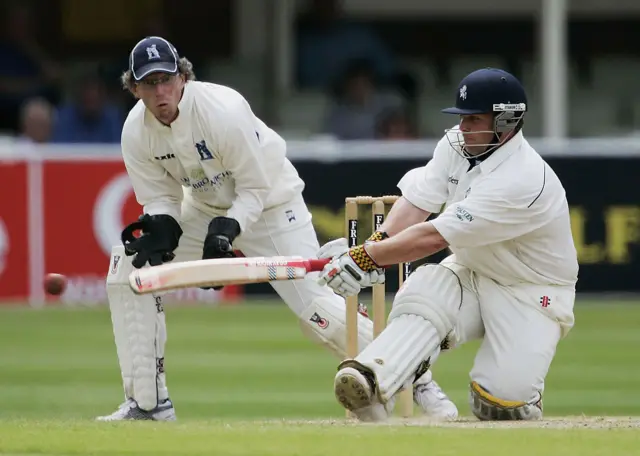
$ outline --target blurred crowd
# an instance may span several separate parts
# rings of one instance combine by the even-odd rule
[[[125,68],[105,73],[103,68],[90,65],[74,70],[50,55],[45,42],[36,38],[37,20],[28,3],[17,2],[9,5],[3,10],[0,49],[0,131],[24,142],[47,143],[118,143],[123,121],[134,100],[117,85],[117,73]],[[381,39],[371,29],[342,17],[338,0],[312,0],[300,19],[305,26],[299,27],[296,39],[296,82],[299,88],[325,91],[330,101],[320,133],[332,135],[340,139],[411,139],[417,136],[414,118],[415,81],[397,68],[392,53]],[[168,36],[176,44],[180,50],[179,37]]]
[[[98,68],[88,68],[77,71],[69,71],[49,54],[45,44],[37,40],[35,32],[37,25],[34,19],[33,10],[29,4],[12,3],[3,11],[0,50],[0,131],[14,135],[20,142],[49,143],[116,143],[120,141],[120,133],[123,121],[123,106],[110,97],[107,83]]]
[[[342,15],[339,0],[312,0],[301,18],[302,26],[297,37],[297,81],[300,87],[325,90],[329,93],[331,102],[325,118],[324,133],[346,140],[389,139],[409,139],[417,137],[417,133],[412,113],[418,86],[413,77],[400,68],[390,49],[373,29],[359,22],[350,21]]]

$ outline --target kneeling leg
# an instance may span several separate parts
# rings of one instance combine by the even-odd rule
[[[438,353],[441,344],[454,327],[462,300],[462,290],[459,278],[452,270],[441,265],[429,264],[417,269],[407,280],[394,299],[394,304],[388,320],[388,325],[378,337],[353,360],[347,360],[341,363],[334,387],[337,399],[346,409],[353,410],[368,406],[373,402],[374,396],[385,405],[403,386],[416,380],[416,377],[424,373],[420,368]]]
[[[481,420],[530,420],[541,419],[543,415],[542,399],[545,379],[555,354],[562,330],[558,322],[542,312],[533,305],[517,298],[505,288],[495,285],[486,279],[479,282],[480,301],[485,329],[485,336],[476,357],[472,371],[469,397],[472,413]],[[536,296],[532,299],[537,304],[540,296]]]

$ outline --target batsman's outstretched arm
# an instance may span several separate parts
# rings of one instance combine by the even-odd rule
[[[426,211],[416,206],[404,197],[400,197],[391,209],[380,229],[380,231],[384,232],[389,236],[394,236],[409,227],[425,221],[431,214],[431,212]]]
[[[388,236],[393,236],[412,226],[426,221],[432,213],[440,213],[449,195],[448,171],[450,158],[448,141],[444,137],[435,148],[433,158],[425,166],[408,171],[397,184],[402,193],[402,197],[394,204],[381,228]]]
[[[319,278],[318,283],[327,285],[340,295],[345,297],[357,295],[362,288],[371,286],[377,283],[384,283],[384,268],[391,265],[406,262],[411,262],[433,254],[448,246],[447,241],[440,235],[431,222],[422,222],[412,226],[389,238],[353,247],[333,257],[330,263],[325,266]]]
[[[434,254],[447,247],[449,244],[437,230],[431,222],[422,222],[413,225],[392,237],[381,242],[369,244],[366,248],[366,252],[377,265],[385,266],[414,261],[427,257]]]

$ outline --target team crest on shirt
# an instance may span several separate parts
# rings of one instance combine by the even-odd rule
[[[214,158],[212,153],[210,151],[204,139],[194,144],[200,157],[200,161],[211,160]]]

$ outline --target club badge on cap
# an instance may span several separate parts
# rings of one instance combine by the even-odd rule
[[[129,66],[133,76],[134,80],[139,81],[148,75],[155,72],[159,72],[171,74],[176,74],[179,72],[178,67],[179,56],[175,47],[169,42],[163,38],[155,36],[144,38],[136,44],[131,52],[129,60]]]

